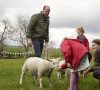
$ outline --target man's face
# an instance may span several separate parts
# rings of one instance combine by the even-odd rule
[[[51,8],[47,7],[43,10],[43,14],[47,17],[49,15],[50,9]]]

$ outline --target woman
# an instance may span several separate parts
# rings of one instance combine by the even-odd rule
[[[90,66],[89,61],[90,59],[91,61],[91,57],[89,56],[91,56],[87,48],[82,44],[80,40],[76,39],[65,39],[61,44],[61,49],[64,55],[65,60],[65,64],[62,65],[61,68],[56,69],[56,71],[58,71],[62,69],[70,68],[73,70],[71,70],[70,85],[70,90],[78,90],[78,86],[79,80],[78,72],[82,72]]]
[[[89,72],[93,72],[93,75],[95,78],[100,80],[100,39],[96,39],[92,41],[92,47],[94,54],[94,58],[93,62],[94,60],[94,65],[83,72],[85,73],[85,74]]]

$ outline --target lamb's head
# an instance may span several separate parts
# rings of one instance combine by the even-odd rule
[[[59,62],[60,58],[56,59],[45,59],[51,62],[52,64],[52,68],[58,68],[59,66]]]

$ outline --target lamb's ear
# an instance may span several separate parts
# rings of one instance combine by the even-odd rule
[[[61,58],[56,59],[59,61],[60,59]]]
[[[53,61],[47,58],[46,59],[46,60],[51,62]]]

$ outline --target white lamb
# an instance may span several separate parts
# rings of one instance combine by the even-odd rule
[[[26,71],[29,70],[32,75],[34,79],[36,84],[38,84],[38,78],[40,81],[40,88],[42,88],[42,76],[47,76],[49,81],[49,87],[52,87],[51,80],[50,76],[51,78],[51,74],[53,70],[53,68],[55,68],[59,66],[59,60],[58,62],[59,59],[44,60],[40,58],[36,57],[30,57],[32,58],[28,58],[24,64],[22,68],[22,73],[20,79],[20,86],[22,83],[23,77]]]
[[[65,79],[67,79],[68,78],[69,68],[63,70],[62,68],[61,70],[57,72],[57,77],[58,79],[62,78],[62,77],[65,73]],[[65,62],[64,60],[59,62],[59,66],[61,69],[62,64],[66,63]]]

